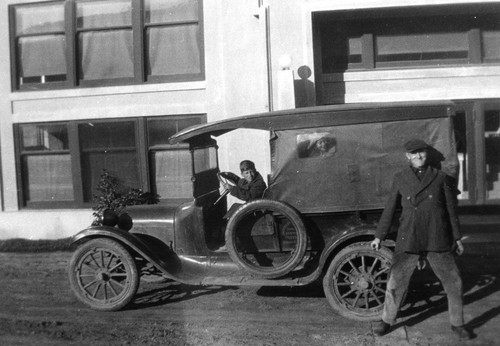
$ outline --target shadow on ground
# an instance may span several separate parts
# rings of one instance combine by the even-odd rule
[[[441,284],[434,274],[431,269],[427,268],[422,271],[416,271],[412,279],[412,283],[409,290],[404,304],[398,317],[405,318],[404,325],[411,326],[415,325],[431,317],[444,312],[448,310],[446,295]],[[469,255],[467,256],[459,257],[457,261],[462,275],[464,294],[464,306],[472,304],[495,293],[500,291],[500,256],[491,256]],[[494,307],[489,310],[474,318],[466,324],[474,329],[479,327],[500,314],[500,307]]]
[[[162,280],[162,281],[150,283],[145,283],[141,282],[142,288],[135,296],[133,303],[128,306],[126,310],[132,310],[143,309],[148,307],[165,305],[187,300],[196,299],[197,297],[216,294],[224,291],[237,289],[236,287],[228,286],[196,286],[186,285],[170,280]]]

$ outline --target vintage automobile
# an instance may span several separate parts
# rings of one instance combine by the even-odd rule
[[[458,163],[454,141],[453,123],[454,107],[453,102],[435,102],[358,104],[336,105],[278,111],[233,118],[186,129],[169,138],[172,144],[188,143],[191,155],[193,199],[174,207],[162,204],[128,207],[128,213],[133,223],[127,227],[110,224],[90,227],[73,236],[76,248],[70,263],[69,276],[72,289],[79,300],[93,309],[107,311],[119,310],[132,301],[137,290],[141,276],[158,275],[171,280],[193,285],[225,285],[292,286],[307,285],[322,280],[326,298],[336,312],[347,318],[364,321],[380,318],[394,241],[387,239],[379,251],[372,250],[369,245],[389,191],[393,174],[407,164],[403,151],[403,143],[410,138],[419,137],[431,145],[430,163],[456,178]],[[227,197],[221,191],[216,138],[235,129],[255,129],[269,132],[272,171],[268,178],[268,187],[261,199],[242,204],[228,220],[223,219],[228,207]],[[226,250],[218,250],[225,243]],[[321,139],[321,146],[315,144]]]

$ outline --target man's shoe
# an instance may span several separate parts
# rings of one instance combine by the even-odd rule
[[[373,330],[374,334],[378,336],[382,336],[388,333],[389,332],[391,325],[383,321],[380,321],[374,328]]]
[[[472,339],[472,333],[463,326],[451,326],[452,331],[461,339]]]

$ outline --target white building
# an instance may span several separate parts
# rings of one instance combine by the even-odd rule
[[[3,82],[0,86],[0,162],[1,181],[0,238],[58,238],[70,236],[91,223],[94,188],[103,168],[119,176],[130,186],[158,192],[165,204],[190,196],[182,182],[190,178],[184,167],[185,148],[168,145],[168,136],[189,125],[278,108],[375,101],[454,100],[460,106],[456,124],[462,170],[460,204],[465,205],[500,204],[500,1],[397,0],[237,0],[54,0],[5,0],[0,3],[0,69]],[[219,156],[222,169],[237,171],[240,159],[252,159],[263,174],[269,171],[267,137],[261,134],[237,132],[224,138],[225,148]]]

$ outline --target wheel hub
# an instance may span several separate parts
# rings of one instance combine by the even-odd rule
[[[99,270],[96,274],[96,279],[99,280],[104,281],[108,281],[110,280],[110,276],[108,272],[107,271]]]
[[[353,278],[351,282],[352,285],[358,290],[366,290],[370,289],[373,285],[373,283],[371,277],[367,274],[360,274]]]

